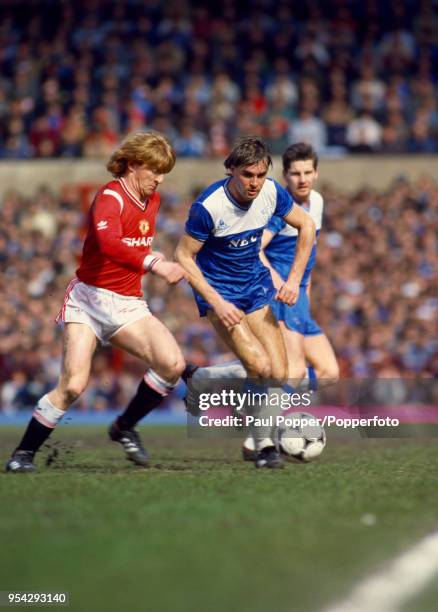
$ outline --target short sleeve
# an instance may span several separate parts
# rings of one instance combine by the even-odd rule
[[[288,215],[288,213],[292,210],[293,206],[293,202],[292,198],[288,192],[278,183],[274,181],[276,189],[277,195],[276,207],[274,213],[282,218]]]
[[[273,215],[275,216],[272,216],[266,228],[266,229],[274,234],[278,233],[286,226],[286,222],[284,221],[283,217],[277,215]]]
[[[208,238],[214,226],[213,220],[210,214],[200,202],[194,202],[190,209],[188,218],[185,225],[185,230],[187,234],[200,241],[205,242]]]

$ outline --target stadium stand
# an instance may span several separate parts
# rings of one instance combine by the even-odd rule
[[[438,72],[438,19],[435,2],[333,0],[322,3],[294,3],[270,0],[251,2],[227,0],[221,3],[160,2],[81,0],[71,3],[44,0],[38,3],[38,12],[33,2],[5,0],[0,6],[0,154],[1,158],[105,157],[124,133],[146,126],[161,130],[173,140],[179,156],[224,156],[237,135],[250,132],[266,137],[274,154],[279,154],[292,141],[308,139],[321,153],[335,151],[438,152],[437,76]]]

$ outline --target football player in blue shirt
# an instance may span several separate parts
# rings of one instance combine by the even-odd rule
[[[186,225],[186,233],[178,243],[176,258],[186,271],[194,292],[200,316],[207,316],[218,334],[235,353],[240,360],[249,378],[264,381],[275,379],[280,385],[287,377],[287,357],[281,329],[269,305],[273,298],[291,306],[299,297],[301,280],[315,239],[315,225],[311,217],[299,206],[295,206],[289,193],[273,180],[266,177],[272,163],[270,155],[263,141],[256,137],[246,136],[237,143],[224,163],[228,177],[208,187],[192,205]],[[286,223],[299,231],[294,260],[287,277],[275,288],[270,271],[260,260],[260,251],[263,232],[274,215],[284,219]],[[255,461],[256,467],[283,467],[270,435],[270,427],[254,428],[254,438],[257,451]]]
[[[316,242],[315,242],[300,284],[299,298],[293,306],[278,302],[272,302],[271,306],[283,332],[288,358],[288,378],[298,382],[306,376],[308,363],[311,367],[310,380],[315,377],[322,384],[331,384],[337,381],[339,376],[339,369],[333,349],[328,339],[311,315],[310,306],[311,273],[316,261]],[[318,176],[318,156],[310,145],[303,143],[297,143],[290,146],[283,154],[283,175],[288,191],[292,196],[294,203],[306,210],[315,222],[317,238],[321,229],[324,203],[321,195],[312,188]],[[263,234],[261,260],[270,268],[275,288],[279,288],[287,277],[295,256],[298,234],[296,228],[288,226],[280,216],[273,216]]]
[[[300,284],[299,298],[292,306],[275,300],[270,305],[279,323],[287,351],[288,371],[288,378],[292,387],[297,387],[305,378],[309,388],[316,389],[317,385],[335,384],[339,377],[339,368],[334,351],[327,337],[312,317],[310,310],[311,273],[316,261],[316,243],[315,241]],[[312,188],[318,176],[318,156],[311,146],[305,143],[296,143],[287,148],[282,157],[284,182],[296,205],[305,209],[315,222],[317,237],[321,229],[324,203],[321,195]],[[298,234],[296,229],[286,224],[282,218],[276,215],[271,218],[263,235],[261,259],[270,270],[275,287],[279,288],[287,277],[294,260]],[[252,437],[248,437],[243,444],[243,457],[250,460],[253,456],[254,448]]]

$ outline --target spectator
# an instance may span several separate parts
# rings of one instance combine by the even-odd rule
[[[363,109],[357,117],[350,121],[347,127],[346,142],[351,151],[360,152],[371,152],[376,150],[380,147],[382,140],[382,129],[379,123],[374,118],[370,111]]]
[[[407,147],[408,133],[408,127],[401,112],[397,110],[393,110],[388,113],[387,120],[383,127],[382,133],[381,150],[390,153],[399,153],[405,151]]]
[[[386,87],[383,81],[378,78],[372,65],[364,63],[361,69],[360,78],[353,84],[352,91],[352,104],[354,108],[359,111],[364,109],[365,105],[369,111],[374,112],[381,110],[383,106]]]
[[[293,121],[289,131],[289,143],[298,142],[305,142],[311,145],[318,153],[325,149],[327,142],[327,136],[325,124],[314,112],[313,104],[309,103],[300,108],[297,119]]]
[[[207,144],[205,136],[200,132],[195,129],[192,120],[188,118],[184,118],[182,121],[182,125],[180,135],[175,138],[174,143],[174,147],[177,154],[182,157],[202,157],[206,152]]]
[[[408,151],[414,153],[438,153],[438,143],[436,139],[432,137],[429,120],[427,114],[423,111],[418,111],[413,122],[408,143]]]
[[[219,124],[224,142],[219,148],[225,150],[239,133],[254,128],[259,133],[275,131],[272,141],[277,148],[283,140],[283,122],[276,117],[273,126],[269,127],[270,111],[282,100],[281,117],[296,120],[297,104],[305,115],[297,119],[302,133],[319,147],[344,145],[347,125],[352,119],[350,105],[355,113],[370,111],[382,134],[367,151],[429,151],[438,134],[438,115],[436,105],[436,18],[430,0],[417,5],[392,0],[387,4],[366,3],[359,12],[353,5],[332,1],[307,8],[264,0],[249,20],[244,4],[231,0],[219,10],[216,6],[194,7],[186,3],[153,8],[146,3],[133,2],[127,5],[96,0],[91,8],[84,0],[78,0],[72,9],[61,4],[52,7],[52,20],[44,24],[30,5],[24,11],[21,3],[8,3],[0,8],[5,26],[1,29],[0,86],[0,155],[4,158],[104,156],[123,133],[152,125],[158,115],[174,127],[184,115],[196,120],[195,128],[205,140],[205,151],[215,152],[211,138],[217,138]],[[388,120],[391,110],[401,111],[407,123],[419,109],[429,112],[428,124],[420,123],[413,131],[422,133],[417,145]],[[333,77],[340,72],[343,89],[334,86]],[[351,91],[351,100],[345,100],[345,91]],[[394,109],[398,97],[401,107]]]
[[[347,101],[345,85],[335,82],[332,88],[330,100],[324,110],[323,118],[327,126],[327,144],[330,146],[346,146],[346,137],[347,125],[353,120],[353,111]]]

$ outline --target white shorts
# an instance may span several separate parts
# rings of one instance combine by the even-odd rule
[[[145,299],[133,296],[124,296],[111,291],[86,284],[75,278],[70,283],[66,291],[63,305],[56,319],[58,324],[71,323],[80,323],[88,325],[103,344],[107,344],[111,338],[124,327],[146,316],[152,316]]]

